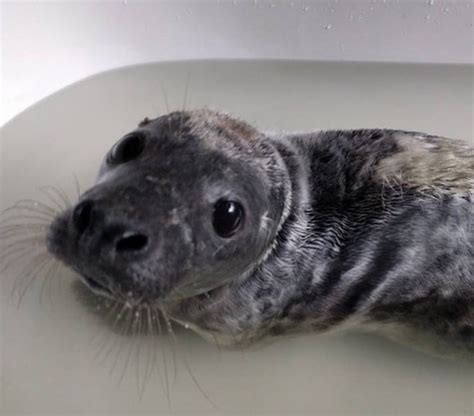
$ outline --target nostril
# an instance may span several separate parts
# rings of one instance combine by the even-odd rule
[[[137,233],[126,233],[116,242],[116,252],[126,252],[139,251],[146,247],[148,243],[148,237],[145,235]]]
[[[77,205],[74,209],[73,214],[73,222],[79,234],[81,234],[91,225],[93,216],[93,203],[90,201],[83,201]]]

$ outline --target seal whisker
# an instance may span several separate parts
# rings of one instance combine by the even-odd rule
[[[174,333],[171,323],[167,316],[165,311],[162,308],[161,311],[168,335],[168,340],[170,337],[173,342],[173,343],[170,348],[171,348],[173,361],[173,388],[176,384],[177,372],[177,351],[178,345],[173,341],[175,340]]]
[[[23,254],[28,255],[37,250],[41,249],[42,252],[47,253],[46,249],[42,246],[38,245],[20,244],[11,247],[7,250],[0,252],[0,262],[4,263],[0,269],[2,272],[7,270],[11,266],[19,260],[23,258]]]
[[[15,233],[10,232],[5,236],[0,237],[0,259],[8,256],[12,249],[24,247],[25,246],[33,248],[34,247],[42,247],[46,248],[46,237],[44,233],[40,232],[36,232],[31,230],[29,233],[25,233],[25,235],[19,235]]]
[[[10,225],[20,225],[23,223],[15,222],[12,221],[17,221],[34,220],[38,224],[50,225],[51,219],[43,216],[42,215],[24,214],[16,213],[16,214],[6,217],[5,217],[0,220],[0,224],[1,226]]]
[[[10,213],[2,217],[0,221],[0,225],[4,226],[5,225],[16,225],[27,224],[26,220],[39,224],[49,225],[53,220],[53,218],[46,215],[46,214],[35,212],[23,212],[21,210],[14,212]]]
[[[170,113],[170,108],[168,100],[168,96],[165,89],[163,84],[161,80],[160,81],[160,85],[162,92],[167,112],[168,134],[171,135],[171,123],[169,115]]]
[[[43,236],[46,238],[49,228],[49,224],[41,223],[36,222],[36,223],[30,222],[32,223],[19,223],[5,224],[0,226],[0,240],[4,241],[9,239],[12,240],[16,239],[18,240],[26,237],[37,236]]]
[[[6,208],[0,212],[0,216],[1,216],[12,210],[25,209],[29,209],[37,211],[50,216],[52,218],[60,212],[41,201],[30,199],[22,199],[17,201],[13,205]]]
[[[52,257],[48,253],[38,256],[38,260],[30,270],[27,274],[25,274],[20,278],[26,280],[26,283],[20,293],[17,306],[20,307],[22,300],[28,289],[42,270],[52,261],[54,261]],[[15,291],[20,289],[16,288]]]
[[[147,358],[149,362],[146,367],[145,380],[148,380],[152,374],[154,369],[156,368],[157,362],[157,357],[156,348],[149,349],[149,354]],[[152,308],[148,303],[146,306],[147,317],[146,315],[147,323],[148,334],[153,343],[155,339],[154,321],[153,319]]]
[[[169,377],[167,361],[166,350],[162,345],[161,349],[163,365],[163,369],[165,393],[167,398],[168,405],[171,409],[171,399],[170,390]],[[159,337],[161,338],[163,334],[161,323],[159,310],[157,310],[157,315],[156,313],[157,321],[157,325]]]
[[[61,187],[59,185],[57,188],[60,193],[61,194],[63,195],[67,203],[67,207],[70,208],[71,208],[73,204],[71,199],[67,192]]]
[[[31,246],[36,245],[46,247],[46,237],[44,233],[32,230],[28,230],[29,232],[24,235],[19,236],[17,232],[10,231],[6,234],[1,236],[0,239],[1,244],[0,251],[0,257],[1,259],[1,254],[9,249],[13,246],[21,246],[26,245]]]
[[[43,186],[39,188],[39,189],[51,203],[57,207],[59,213],[60,212],[61,212],[68,208],[68,204],[64,202],[63,197],[59,197],[57,200],[58,196],[57,191],[53,191],[51,186]]]
[[[62,188],[58,186],[53,186],[49,185],[44,187],[47,191],[49,189],[51,192],[56,194],[58,198],[58,200],[62,201],[64,204],[64,208],[71,208],[72,204],[70,198]]]
[[[170,113],[170,109],[167,92],[166,91],[163,83],[160,79],[160,84],[161,92],[162,92],[165,105],[166,110],[168,114]]]
[[[81,193],[80,184],[77,176],[73,171],[73,176],[75,184],[76,193],[77,199],[78,200],[80,199]]]
[[[195,376],[187,359],[184,353],[181,356],[182,361],[184,364],[189,375],[190,375],[191,379],[198,390],[203,397],[217,410],[218,407],[204,390],[200,384]],[[176,351],[178,351],[178,339],[175,332],[173,331],[171,323],[169,318],[166,312],[161,308],[161,313],[165,321],[170,335],[173,341]]]
[[[13,297],[18,289],[19,281],[19,280],[23,279],[24,276],[29,274],[36,267],[36,263],[41,262],[42,258],[47,253],[43,251],[34,255],[31,259],[21,270],[17,276],[16,276],[11,289],[11,296]],[[30,250],[27,254],[31,254]]]
[[[94,336],[97,337],[97,344],[97,349],[92,359],[95,364],[100,365],[105,363],[115,348],[118,348],[116,343],[115,334],[111,337],[109,335],[109,331],[105,328],[100,328]],[[112,367],[109,373],[112,373]]]
[[[135,312],[137,321],[137,332],[134,338],[134,342],[136,343],[135,350],[135,354],[136,362],[135,371],[137,386],[138,393],[140,400],[142,397],[142,387],[144,392],[145,386],[145,380],[140,377],[140,353],[142,349],[143,342],[142,337],[143,339],[142,328],[142,307],[138,307]],[[140,385],[143,381],[143,386]]]
[[[129,321],[131,316],[129,312],[128,307],[123,303],[122,308],[116,317],[116,321],[114,323],[114,327],[122,319],[122,328],[119,335],[122,337],[126,337],[129,329]],[[109,373],[112,374],[117,366],[118,360],[122,351],[123,346],[125,342],[120,342],[116,350],[117,351],[115,355],[109,370]],[[108,348],[107,357],[111,353],[115,345],[113,342],[112,346]],[[125,317],[122,316],[125,312]]]
[[[121,334],[125,340],[119,344],[119,347],[112,366],[110,370],[111,375],[115,369],[116,365],[118,364],[118,360],[121,354],[123,349],[126,345],[125,341],[129,340],[129,336],[132,332],[133,318],[133,314],[130,308],[128,306],[125,310],[125,314],[126,314],[124,322],[124,328]],[[126,367],[127,365],[125,361],[124,365],[119,376],[117,380],[117,385],[120,385],[122,381],[126,371]]]
[[[143,398],[146,388],[148,382],[150,378],[153,373],[154,363],[152,359],[154,354],[156,354],[156,349],[154,345],[153,341],[155,341],[153,333],[154,333],[152,326],[153,324],[150,311],[151,307],[148,303],[143,303],[141,306],[141,318],[143,327],[142,330],[142,338],[144,338],[145,342],[146,351],[145,352],[143,361],[144,367],[143,375],[141,379],[143,385],[139,389],[139,397]],[[137,360],[139,363],[142,354],[138,354]]]
[[[12,213],[15,215],[23,215],[21,216],[29,215],[33,215],[39,218],[44,222],[48,221],[52,221],[56,215],[39,208],[22,206],[10,206],[3,211],[0,215],[2,220],[13,217]]]
[[[185,85],[182,108],[180,114],[180,121],[178,131],[178,136],[181,136],[183,132],[184,123],[184,119],[185,109],[187,104],[188,94],[188,90],[190,82],[190,73],[188,70]]]
[[[129,346],[127,356],[123,370],[121,375],[119,381],[118,385],[120,385],[122,382],[129,366],[133,350],[133,347],[134,343],[132,337],[129,337]],[[130,308],[129,311],[130,318],[131,318],[129,330],[127,335],[132,335],[132,336],[136,333],[136,329],[137,321],[134,311],[135,312],[133,308]]]
[[[19,207],[28,207],[38,209],[40,209],[46,213],[48,213],[53,216],[58,214],[59,213],[55,208],[50,205],[48,205],[45,201],[33,199],[31,198],[25,198],[17,201],[15,205]]]
[[[111,338],[109,335],[109,331],[107,327],[101,328],[96,332],[91,342],[95,343],[97,339],[97,350],[94,356],[94,361],[100,363],[105,363],[115,349],[117,350],[109,370],[109,374],[113,373],[123,342],[120,342],[119,337],[125,333],[126,330],[125,325],[117,335],[114,329]],[[110,309],[107,318],[114,314],[118,310],[117,308],[120,304],[120,302],[116,302]],[[115,321],[112,328],[115,328]],[[123,312],[119,312],[119,316],[120,314]],[[103,342],[101,340],[103,336]]]
[[[147,341],[148,329],[146,325],[146,312],[147,304],[142,304],[139,309],[140,315],[139,319],[140,319],[138,330],[139,336],[137,337],[136,360],[136,371],[138,394],[140,400],[142,400],[146,389],[148,368],[149,361],[148,360],[148,354]],[[142,353],[143,348],[145,348],[145,352]],[[143,370],[141,374],[141,370]]]
[[[5,213],[11,210],[30,211],[40,213],[49,218],[54,218],[59,212],[42,201],[29,199],[30,200],[26,199],[17,201],[14,205],[9,207],[10,208],[5,209]]]
[[[124,338],[128,337],[129,325],[131,317],[130,311],[128,307],[125,303],[122,303],[122,308],[116,317],[113,327],[116,328],[119,321],[122,321],[122,328],[119,335]],[[116,349],[117,351],[115,355],[110,368],[109,373],[112,374],[118,363],[118,360],[122,351],[125,342],[120,342]],[[115,345],[112,342],[112,346],[108,348],[107,356],[111,354]],[[125,318],[123,316],[125,312]]]
[[[38,234],[42,234],[46,235],[48,229],[48,225],[43,223],[17,223],[19,224],[4,225],[0,227],[0,239],[4,239],[8,236],[17,236],[19,233],[19,231],[32,231]]]
[[[0,272],[3,272],[9,269],[12,264],[14,264],[20,260],[32,254],[32,250],[31,247],[26,246],[28,247],[19,248],[5,256],[0,257],[0,262],[5,262],[0,269]],[[7,259],[11,256],[17,256],[10,259]],[[42,250],[42,252],[47,252],[44,250]]]
[[[4,256],[8,257],[9,253],[11,249],[20,248],[26,246],[31,248],[36,247],[45,247],[44,236],[40,235],[33,235],[35,236],[30,236],[15,240],[5,245],[2,245],[0,255],[0,259],[4,259],[3,255]]]
[[[109,332],[107,327],[99,327],[90,340],[90,344],[98,343],[98,348],[94,356],[93,360],[95,361],[99,360],[99,356],[100,357],[103,350],[107,344],[108,339],[106,336],[104,342],[100,343],[101,336],[108,332]],[[125,309],[125,305],[121,304],[119,300],[115,300],[113,305],[109,309],[103,318],[106,322],[113,317],[117,310],[118,305],[122,305],[122,311],[124,307]],[[116,316],[111,328],[113,332],[119,318]],[[95,309],[98,310],[99,304],[97,304]]]
[[[50,284],[54,279],[56,277],[57,273],[61,268],[62,264],[58,261],[54,261],[52,264],[51,268],[46,273],[43,279],[43,281],[41,285],[40,294],[40,299],[39,297],[40,304],[42,303],[44,295],[44,291]],[[50,302],[51,300],[51,291],[49,290],[50,297],[49,295]]]

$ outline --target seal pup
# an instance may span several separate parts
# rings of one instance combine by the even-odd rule
[[[467,143],[417,132],[378,129],[316,132],[304,134],[267,134],[225,113],[203,110],[174,112],[154,119],[146,119],[114,145],[101,164],[96,184],[81,196],[78,203],[54,218],[47,235],[47,248],[55,257],[79,273],[84,284],[99,296],[129,303],[135,308],[156,308],[174,320],[223,345],[246,345],[264,338],[301,331],[325,332],[345,328],[375,330],[424,350],[444,350],[450,347],[470,353],[474,352],[474,153]]]

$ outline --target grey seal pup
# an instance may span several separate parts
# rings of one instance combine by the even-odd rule
[[[474,349],[474,150],[463,142],[415,132],[379,129],[317,132],[305,134],[266,134],[227,114],[206,110],[176,112],[143,122],[114,145],[101,165],[96,184],[84,193],[76,205],[57,216],[49,228],[46,244],[51,254],[79,273],[84,283],[97,295],[130,303],[135,309],[155,307],[172,319],[223,345],[245,345],[268,337],[302,331],[324,332],[352,327],[379,332],[424,350],[443,350],[447,347],[472,353]]]

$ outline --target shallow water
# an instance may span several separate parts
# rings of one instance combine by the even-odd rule
[[[29,288],[18,308],[18,296],[11,296],[12,283],[20,270],[16,267],[1,273],[1,414],[144,414],[339,414],[350,415],[389,414],[474,415],[474,367],[472,363],[434,358],[370,335],[305,336],[284,339],[265,347],[243,351],[225,351],[208,344],[189,331],[179,330],[175,377],[172,351],[174,343],[168,338],[122,337],[103,327],[101,320],[78,301],[72,289],[73,273],[63,270],[46,287],[39,278]],[[75,198],[75,173],[83,190],[92,183],[103,154],[120,137],[146,116],[153,117],[173,109],[207,106],[232,112],[266,130],[305,130],[366,127],[383,127],[423,131],[473,141],[474,88],[472,67],[292,62],[202,62],[157,64],[127,68],[90,78],[61,91],[29,109],[4,126],[1,137],[1,209],[22,198],[45,198],[37,189],[43,185],[60,186]],[[163,379],[165,372],[169,375],[170,394]],[[151,376],[147,371],[152,362],[156,363]]]

